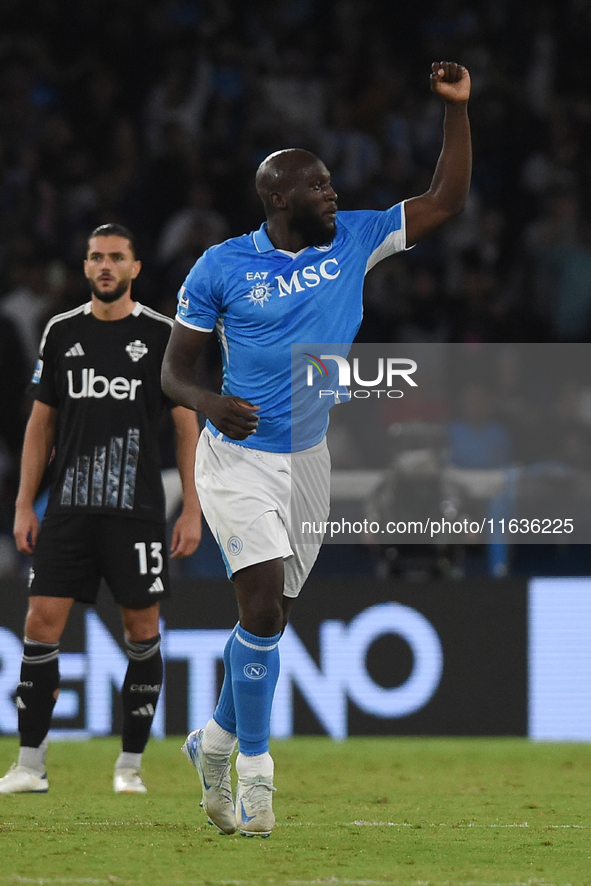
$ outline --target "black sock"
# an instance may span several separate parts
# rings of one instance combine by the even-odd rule
[[[49,731],[51,719],[56,700],[54,693],[59,687],[59,668],[58,663],[59,643],[51,644],[33,640],[25,637],[19,685],[17,689],[16,702],[18,713],[18,725],[21,746],[26,747],[38,748]]]
[[[123,716],[122,748],[123,752],[142,753],[147,743],[161,687],[163,674],[163,664],[160,649],[160,634],[149,640],[137,643],[126,640],[125,645],[129,662],[122,690]]]

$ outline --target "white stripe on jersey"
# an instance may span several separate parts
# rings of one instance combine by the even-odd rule
[[[138,316],[141,312],[153,319],[158,320],[167,324],[172,328],[174,321],[173,319],[149,307],[137,302],[133,312],[134,316]]]
[[[58,314],[49,320],[46,326],[40,343],[39,352],[40,356],[42,356],[47,336],[52,326],[56,323],[74,316],[80,313],[87,313],[89,308],[90,302],[79,306],[69,311]]]
[[[56,315],[47,322],[41,341],[39,351],[40,356],[42,356],[48,334],[52,326],[56,323],[75,316],[80,313],[91,314],[92,302],[90,301],[70,310]],[[158,320],[167,324],[172,328],[174,324],[173,319],[162,314],[136,301],[132,314],[138,316],[143,313],[152,319]]]
[[[217,322],[216,327],[216,333],[217,333],[220,345],[224,352],[226,359],[228,365],[230,357],[228,343],[225,331],[225,328],[223,318],[220,317]]]
[[[212,332],[215,327],[207,328],[200,326],[195,325],[184,320],[177,315],[175,319],[180,324],[186,327],[194,330],[208,333]]]
[[[368,259],[366,267],[366,274],[380,261],[392,254],[406,249],[406,228],[404,202],[401,209],[401,228],[390,233],[380,245],[371,254]]]

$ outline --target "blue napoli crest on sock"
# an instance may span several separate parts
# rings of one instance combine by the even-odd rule
[[[230,651],[233,696],[236,713],[236,730],[238,737],[240,751],[249,755],[261,754],[268,751],[268,742],[270,731],[270,721],[272,702],[279,674],[279,655],[278,644],[281,634],[270,637],[261,637],[251,634],[239,625],[236,632]]]

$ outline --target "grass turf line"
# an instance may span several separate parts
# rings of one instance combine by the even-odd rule
[[[279,823],[269,840],[224,837],[207,824],[200,808],[197,775],[179,749],[185,737],[150,742],[144,758],[148,795],[115,795],[112,791],[112,767],[120,746],[117,738],[52,744],[48,755],[49,795],[0,796],[0,884],[51,886],[63,884],[128,884],[132,886],[276,886],[386,886],[591,886],[591,745],[533,744],[524,739],[355,738],[339,743],[316,737],[300,737],[271,745],[276,767],[274,806]],[[17,739],[3,737],[0,741],[0,775],[15,760]]]

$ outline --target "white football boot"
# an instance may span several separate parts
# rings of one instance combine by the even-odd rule
[[[230,770],[231,766],[229,757],[215,754],[205,753],[202,748],[203,729],[198,729],[189,734],[183,746],[182,750],[197,770],[202,790],[202,805],[210,823],[216,826],[222,834],[233,834],[236,830],[236,818],[232,791]]]
[[[249,837],[257,836],[268,837],[271,833],[275,824],[275,818],[272,807],[272,794],[276,789],[273,785],[273,779],[260,776],[239,778],[236,797],[236,824],[241,835]]]
[[[147,788],[143,782],[139,769],[131,768],[116,768],[114,772],[113,788],[116,793],[147,793]]]
[[[6,775],[0,779],[0,794],[24,793],[28,792],[35,793],[47,793],[49,788],[47,775],[18,764],[13,764]]]

